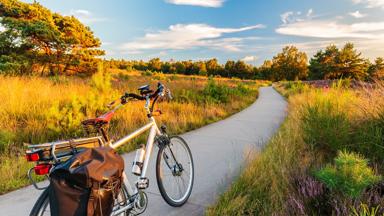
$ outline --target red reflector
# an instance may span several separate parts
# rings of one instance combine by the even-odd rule
[[[36,175],[43,175],[48,174],[50,169],[52,165],[50,164],[39,164],[35,166],[34,169]]]
[[[33,162],[31,161],[38,161],[39,159],[39,154],[37,153],[32,153],[30,154],[26,154],[26,157],[27,161]]]

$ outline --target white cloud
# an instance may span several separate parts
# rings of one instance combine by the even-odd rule
[[[133,52],[143,50],[151,50],[155,49],[162,50],[179,50],[188,49],[196,47],[206,47],[211,49],[215,49],[231,51],[239,51],[243,41],[249,38],[231,37],[233,38],[221,38],[224,34],[241,32],[265,27],[262,25],[257,25],[238,28],[219,28],[207,25],[208,24],[175,24],[177,25],[172,25],[166,30],[162,30],[152,33],[148,33],[143,37],[131,42],[126,43],[122,45],[122,49],[128,52]]]
[[[293,13],[295,12],[290,11],[286,12],[280,15],[281,19],[281,20],[284,24],[289,23],[290,19],[291,16],[295,14]]]
[[[79,9],[76,10],[72,9],[69,13],[70,16],[73,16],[77,18],[82,22],[86,24],[90,24],[92,23],[99,22],[107,20],[108,19],[94,16],[94,14],[87,10]]]
[[[384,0],[351,0],[356,4],[365,4],[367,8],[375,8],[379,7],[383,9],[384,9]]]
[[[254,62],[259,58],[256,56],[246,56],[240,60],[243,60],[241,61],[248,62]]]
[[[333,19],[329,20],[321,19],[313,19],[313,10],[311,9],[307,12],[307,16],[305,19],[291,18],[287,21],[288,18],[284,20],[282,20],[283,24],[275,30],[277,33],[281,34],[299,36],[305,37],[326,38],[357,38],[374,39],[381,38],[384,34],[384,21],[372,22],[358,22],[347,24],[341,23],[342,19]],[[359,16],[363,16],[358,10],[352,14]],[[292,12],[288,14],[296,14]]]
[[[310,19],[314,16],[313,15],[314,12],[312,8],[310,9],[309,9],[305,15],[303,13],[303,16],[301,11],[296,12],[290,11],[288,11],[280,15],[281,19],[281,21],[285,24],[291,23],[293,22],[302,21],[306,19]]]
[[[334,18],[320,19],[316,19],[309,18],[302,20],[296,20],[292,22],[286,23],[283,22],[282,25],[275,30],[279,34],[311,38],[311,41],[295,43],[291,44],[311,54],[312,54],[320,48],[330,44],[334,44],[341,46],[347,42],[351,42],[355,44],[357,49],[363,51],[364,55],[372,59],[375,56],[380,56],[384,50],[384,19],[364,22],[346,22],[347,19],[341,18],[338,19]],[[318,41],[313,41],[313,38],[318,38]]]
[[[181,5],[190,5],[194,6],[209,7],[215,7],[215,8],[223,6],[224,0],[167,0],[165,1],[172,4]]]
[[[359,13],[361,12],[359,11],[358,10],[354,12],[350,12],[349,15],[355,18],[362,18],[366,16],[366,14]]]
[[[314,11],[313,11],[312,7],[311,9],[309,9],[306,16],[309,17],[311,17],[312,16]]]
[[[307,37],[326,38],[359,38],[374,39],[379,38],[384,36],[384,22],[365,22],[349,24],[342,24],[334,21],[320,20],[306,20],[308,21],[294,22],[296,23],[285,24],[276,29],[276,32],[281,34]]]

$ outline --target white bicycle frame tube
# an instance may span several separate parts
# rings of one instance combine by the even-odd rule
[[[150,131],[149,134],[147,141],[146,147],[145,156],[143,164],[143,168],[141,174],[141,175],[138,179],[138,180],[141,178],[145,178],[148,165],[156,135],[160,135],[162,134],[160,130],[158,128],[155,120],[152,116],[149,123],[140,128],[128,135],[124,137],[109,145],[111,148],[116,149],[132,140],[134,138],[140,135],[148,130]],[[137,189],[136,187],[132,188],[132,187],[125,173],[124,172],[123,179],[128,191],[128,195],[131,196],[137,193]]]

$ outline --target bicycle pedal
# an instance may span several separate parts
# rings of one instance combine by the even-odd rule
[[[136,184],[138,189],[145,189],[149,187],[149,179],[147,178],[140,178]]]

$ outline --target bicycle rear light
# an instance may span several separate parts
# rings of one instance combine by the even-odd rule
[[[39,164],[35,166],[34,169],[36,175],[44,175],[48,174],[52,166],[51,164]]]
[[[30,153],[27,152],[26,157],[27,161],[32,162],[38,161],[40,158],[39,154],[38,152]]]

